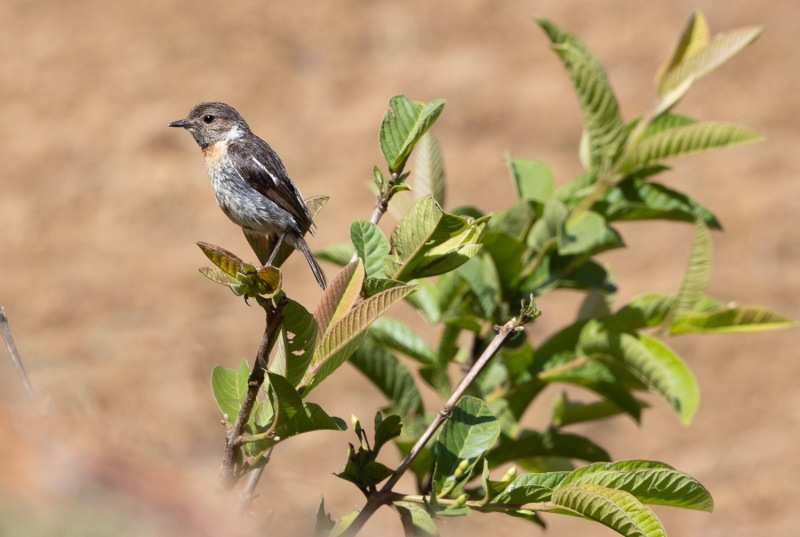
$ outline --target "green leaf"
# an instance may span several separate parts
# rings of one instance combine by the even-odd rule
[[[356,220],[351,225],[350,235],[356,252],[363,262],[367,277],[385,277],[383,266],[385,257],[389,255],[390,251],[390,246],[388,240],[378,226],[365,220]]]
[[[508,294],[518,290],[519,280],[523,270],[523,257],[526,251],[525,245],[516,238],[507,233],[500,231],[488,230],[482,238],[483,250],[489,254],[494,265],[494,272],[496,272],[499,286]]]
[[[586,403],[578,401],[573,401],[568,398],[566,393],[562,393],[554,400],[551,421],[553,427],[560,428],[577,423],[590,422],[596,421],[616,416],[624,412],[620,407],[606,400],[592,402]],[[640,408],[645,408],[649,406],[645,402],[639,401]]]
[[[312,359],[317,333],[317,324],[313,316],[300,304],[289,298],[284,310],[284,322],[281,332],[278,350],[271,371],[284,375],[293,387],[297,387],[301,381]]]
[[[608,222],[657,219],[690,222],[701,220],[711,229],[721,229],[721,225],[713,213],[692,198],[658,183],[629,179],[623,181],[609,191],[605,199],[608,204],[605,214]]]
[[[431,516],[422,506],[411,502],[398,501],[392,503],[393,508],[397,511],[400,516],[405,536],[408,537],[431,536],[438,536],[439,533]]]
[[[464,396],[453,409],[449,418],[445,423],[439,436],[434,445],[434,452],[436,456],[436,463],[433,477],[434,489],[436,496],[445,496],[449,493],[456,493],[469,478],[476,463],[495,443],[500,433],[500,425],[484,402],[471,396]]]
[[[389,415],[384,419],[378,411],[375,417],[375,427],[373,447],[373,453],[378,454],[383,446],[388,442],[398,437],[402,431],[402,420],[400,416],[396,415]]]
[[[230,420],[235,419],[239,412],[247,390],[250,371],[246,360],[242,360],[238,368],[234,369],[227,368],[220,366],[216,366],[212,369],[211,386],[214,397],[221,412]]]
[[[594,392],[615,405],[620,410],[625,412],[638,422],[640,418],[641,403],[632,395],[621,378],[616,374],[605,364],[596,360],[589,360],[577,365],[577,357],[572,353],[565,353],[548,362],[538,377],[540,380],[551,383],[556,382],[565,383],[581,387]]]
[[[625,150],[619,167],[621,171],[626,173],[668,159],[734,145],[755,142],[762,139],[760,134],[735,124],[712,122],[699,122],[663,130],[656,133],[635,143]]]
[[[496,482],[490,481],[488,488],[493,489],[491,496],[491,503],[515,504],[522,505],[530,503],[550,502],[554,490],[567,476],[568,472],[548,472],[546,473],[535,473],[518,475],[510,482]]]
[[[331,325],[319,341],[311,366],[306,375],[304,382],[305,393],[309,392],[346,361],[360,345],[370,324],[384,313],[392,305],[401,300],[417,287],[413,285],[406,285],[401,287],[395,287],[379,293],[360,302],[351,308],[336,322]],[[333,281],[328,289],[332,287]]]
[[[471,258],[480,248],[479,242],[489,217],[471,221],[465,218],[443,212],[434,199],[430,197],[424,197],[417,201],[407,215],[399,221],[391,236],[393,255],[386,259],[385,272],[393,278],[402,281],[438,275],[453,270]]]
[[[662,323],[673,304],[674,300],[672,296],[654,293],[636,296],[627,304],[611,315],[601,319],[603,326],[608,330],[620,332],[632,332],[644,328],[652,328]]]
[[[500,301],[500,281],[494,264],[490,257],[481,255],[474,257],[464,264],[458,269],[458,273],[464,280],[476,298],[485,317],[491,319]]]
[[[607,357],[621,362],[642,381],[671,405],[684,423],[690,423],[699,403],[699,389],[694,376],[691,371],[675,352],[655,338],[642,334],[633,334],[604,331],[598,322],[589,322],[580,337],[580,351],[587,357]]]
[[[537,204],[528,200],[523,199],[518,201],[507,209],[495,212],[488,224],[488,230],[509,235],[521,242],[525,241],[528,233],[537,217]],[[539,208],[543,208],[543,204],[538,206]]]
[[[538,457],[563,457],[584,460],[592,462],[610,460],[610,456],[604,449],[587,438],[576,434],[561,433],[553,431],[541,432],[529,430],[523,430],[515,440],[501,435],[499,445],[488,454],[490,466],[495,467],[505,462]]]
[[[418,141],[416,148],[413,180],[414,178],[413,188],[416,198],[420,198],[431,195],[441,207],[445,205],[446,186],[445,182],[444,161],[438,144],[435,137],[428,131]]]
[[[421,363],[426,364],[434,363],[436,359],[434,351],[425,339],[403,322],[392,318],[383,317],[378,319],[370,326],[369,334],[376,342],[389,349],[400,352]]]
[[[563,507],[584,517],[599,522],[626,537],[665,537],[663,526],[652,511],[627,492],[616,490],[590,483],[582,483],[558,488],[553,494],[552,502],[557,506]]]
[[[573,472],[562,482],[561,486],[590,483],[630,493],[642,503],[677,507],[711,512],[713,508],[713,499],[707,490],[694,478],[665,464],[652,461],[628,460],[609,463],[596,463],[579,469]]]
[[[592,165],[604,169],[610,169],[624,144],[627,134],[617,101],[602,65],[577,38],[545,19],[536,20],[552,42],[553,48],[560,58],[577,92],[583,114],[588,140]]]
[[[355,253],[352,243],[347,242],[332,245],[320,250],[315,251],[313,255],[318,260],[322,260],[327,261],[342,267],[350,263]]]
[[[679,289],[672,306],[665,319],[665,325],[669,326],[676,315],[693,310],[695,306],[703,296],[710,280],[713,247],[709,231],[702,221],[696,221],[695,236],[687,268],[685,272]]]
[[[346,424],[343,420],[329,416],[320,406],[313,403],[303,403],[301,396],[283,376],[271,372],[267,372],[270,388],[276,399],[277,422],[274,432],[275,436],[274,443],[282,441],[289,437],[308,432],[319,430],[346,430]]]
[[[782,315],[760,307],[733,305],[710,311],[692,311],[679,313],[672,320],[668,327],[668,334],[673,335],[692,333],[739,333],[772,330],[794,326],[796,322]]]
[[[541,161],[529,159],[511,159],[510,156],[507,160],[518,197],[522,200],[531,200],[544,204],[553,194],[555,187],[555,177],[551,167],[547,164]]]
[[[367,337],[362,344],[350,358],[349,362],[362,373],[388,397],[396,411],[404,417],[410,414],[422,415],[424,411],[422,399],[417,388],[413,377],[407,367],[400,362],[393,354],[376,343],[372,337]]]
[[[442,98],[426,103],[412,101],[401,94],[390,98],[390,110],[386,112],[380,130],[380,146],[389,168],[392,173],[398,172],[403,166],[414,147],[420,139],[436,120],[443,110],[445,102]]]
[[[555,244],[563,225],[569,216],[569,212],[563,202],[555,198],[549,200],[545,203],[544,210],[542,217],[535,222],[528,237],[528,244],[536,251],[542,251]]]
[[[566,221],[558,236],[558,250],[560,255],[572,255],[576,254],[591,255],[624,246],[621,238],[615,230],[607,225],[605,219],[600,215],[592,211],[580,211],[570,216]]]

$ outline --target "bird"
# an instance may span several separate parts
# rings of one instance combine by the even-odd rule
[[[185,118],[168,123],[169,127],[184,128],[192,135],[204,154],[206,169],[218,205],[231,221],[240,226],[248,237],[252,235],[263,239],[265,235],[277,236],[278,240],[265,265],[271,265],[279,248],[284,241],[304,255],[319,285],[325,290],[327,282],[324,272],[312,254],[304,235],[307,231],[313,233],[314,223],[303,197],[289,176],[280,158],[270,145],[253,133],[241,114],[230,105],[220,102],[202,102],[192,107]]]

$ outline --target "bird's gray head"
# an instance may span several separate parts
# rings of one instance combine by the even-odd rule
[[[243,118],[234,108],[227,104],[219,102],[203,102],[193,107],[186,118],[169,123],[168,127],[181,127],[187,129],[193,136],[200,147],[204,148],[219,141],[235,139],[245,135],[249,132],[249,127]]]

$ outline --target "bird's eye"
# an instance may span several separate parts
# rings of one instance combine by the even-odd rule
[[[213,115],[206,115],[201,119],[207,124],[209,124],[213,122],[215,118]]]

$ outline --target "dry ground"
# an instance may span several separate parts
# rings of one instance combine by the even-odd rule
[[[20,392],[4,352],[0,352],[0,535],[233,535],[213,485],[224,433],[209,392],[209,368],[251,357],[260,337],[261,314],[196,273],[205,260],[192,242],[203,239],[245,253],[245,241],[214,205],[199,152],[188,134],[165,128],[200,100],[224,100],[240,109],[256,132],[272,142],[305,194],[330,194],[313,247],[345,240],[351,217],[370,213],[371,197],[365,185],[379,156],[376,130],[390,96],[401,92],[417,99],[447,98],[449,104],[435,130],[444,149],[450,184],[450,206],[474,202],[489,210],[502,208],[513,196],[502,160],[503,152],[549,160],[562,180],[576,173],[580,117],[569,83],[531,16],[546,16],[581,36],[607,67],[626,115],[642,111],[653,101],[652,76],[694,7],[704,9],[715,31],[759,23],[767,31],[752,48],[694,89],[680,110],[697,117],[741,122],[767,135],[764,143],[680,161],[668,181],[716,210],[727,230],[717,235],[712,293],[723,299],[763,304],[800,319],[800,151],[800,51],[800,6],[792,0],[607,1],[324,2],[201,2],[174,0],[134,2],[6,0],[0,4],[0,146],[6,151],[0,189],[0,294],[37,391],[46,402],[46,415],[33,417],[20,409]],[[788,536],[796,533],[800,487],[800,387],[796,329],[778,333],[674,340],[697,374],[704,399],[694,423],[686,429],[659,403],[639,427],[621,418],[587,430],[617,457],[661,459],[699,478],[717,498],[715,515],[659,509],[671,536]],[[350,433],[308,435],[280,447],[266,474],[253,520],[274,535],[295,534],[307,527],[322,492],[329,509],[341,516],[361,501],[354,488],[330,475],[342,465]],[[609,257],[625,299],[646,290],[670,291],[677,286],[691,234],[689,225],[622,226],[630,250]],[[346,366],[315,398],[340,416],[371,416],[381,398]],[[538,529],[496,515],[446,521],[443,535],[540,533]],[[568,321],[576,301],[563,292],[541,301],[546,315],[533,331],[542,335]],[[289,262],[286,288],[311,308],[319,292],[301,258]],[[550,517],[549,535],[611,535],[609,531],[583,522]],[[365,535],[399,535],[392,512],[379,515]],[[543,401],[529,419],[540,424],[548,405]]]

